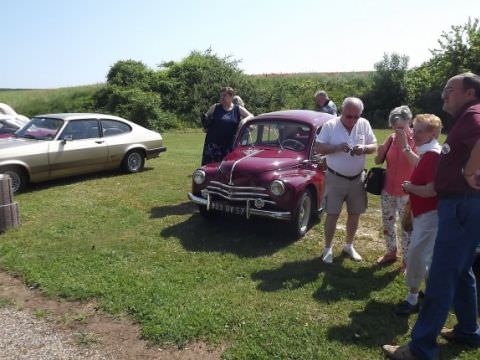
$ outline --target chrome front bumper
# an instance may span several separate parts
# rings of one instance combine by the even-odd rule
[[[247,219],[252,215],[257,216],[271,218],[279,220],[283,220],[287,221],[291,220],[291,212],[269,211],[252,208],[249,201],[247,201],[246,212],[245,212]],[[188,197],[191,201],[199,205],[205,206],[210,211],[210,203],[209,198],[206,199],[202,197],[196,196],[189,192]]]

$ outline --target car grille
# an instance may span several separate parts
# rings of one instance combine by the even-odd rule
[[[209,194],[218,196],[231,201],[241,201],[261,199],[267,204],[277,204],[271,200],[270,196],[265,188],[261,187],[232,186],[221,183],[216,181],[212,181],[206,188]]]

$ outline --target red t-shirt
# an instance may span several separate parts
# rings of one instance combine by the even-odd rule
[[[470,156],[471,150],[480,137],[480,101],[475,101],[464,106],[455,120],[455,124],[450,131],[442,148],[442,152],[435,183],[435,188],[440,197],[444,195],[458,194],[460,196],[471,190],[462,173],[462,169],[466,164]]]
[[[438,153],[432,151],[428,151],[421,157],[419,162],[415,168],[410,179],[411,183],[415,185],[425,185],[434,181],[440,156]],[[438,200],[437,196],[425,198],[411,193],[410,195],[411,207],[413,216],[416,217],[424,213],[437,209]]]

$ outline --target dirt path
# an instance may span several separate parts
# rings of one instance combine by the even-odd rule
[[[208,360],[219,359],[223,349],[213,349],[201,342],[191,344],[181,351],[176,348],[160,348],[156,346],[152,346],[139,338],[139,327],[124,319],[113,318],[101,313],[95,302],[84,303],[47,299],[37,290],[27,288],[20,280],[0,270],[0,300],[13,303],[0,308],[0,359],[153,359],[184,360],[191,359]]]

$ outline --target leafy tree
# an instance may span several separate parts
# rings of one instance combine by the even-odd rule
[[[238,68],[238,60],[233,60],[229,57],[220,58],[209,49],[204,52],[194,51],[180,62],[173,62],[163,63],[156,75],[154,90],[161,94],[164,109],[171,111],[186,117],[190,121],[197,121],[200,113],[205,112],[213,103],[218,102],[219,92],[222,87],[228,86],[232,87],[238,91],[245,82],[244,76]]]
[[[132,60],[117,61],[111,68],[107,75],[107,85],[96,92],[94,96],[94,101],[95,107],[101,111],[124,117],[140,125],[157,130],[164,130],[170,128],[179,126],[179,121],[175,115],[163,110],[161,106],[162,102],[159,94],[152,91],[152,87],[156,78],[154,72],[141,62]]]
[[[383,59],[374,65],[376,71],[373,76],[373,82],[371,90],[365,96],[365,113],[374,126],[379,127],[384,127],[389,113],[393,108],[406,103],[406,93],[405,78],[407,71],[409,59],[408,56],[393,53],[390,55],[384,54]]]
[[[126,60],[122,61],[118,61],[112,66],[107,75],[107,84],[124,87],[137,87],[144,90],[150,90],[153,79],[154,72],[141,62],[132,60]]]
[[[137,87],[123,87],[116,85],[108,85],[97,91],[94,97],[95,107],[103,112],[109,113],[126,118],[140,125],[157,130],[163,130],[171,128],[175,128],[179,126],[179,121],[175,115],[162,110],[160,97],[157,93],[144,91]]]
[[[457,74],[469,71],[476,73],[480,73],[480,28],[479,19],[472,20],[470,18],[465,25],[456,26],[452,26],[450,32],[443,32],[440,39],[438,40],[439,48],[432,50],[433,57],[430,61],[431,66],[435,67],[437,71],[449,77],[453,76]]]
[[[439,48],[431,50],[432,55],[431,59],[409,73],[406,80],[408,91],[408,98],[413,107],[416,112],[426,112],[440,114],[442,113],[441,91],[448,78],[461,73],[469,71],[480,74],[480,27],[479,18],[472,20],[470,18],[466,24],[458,26],[452,26],[450,31],[442,33],[441,37],[438,41]]]

